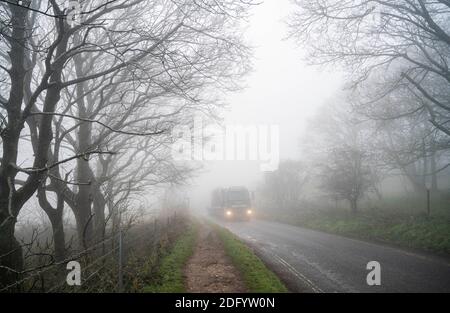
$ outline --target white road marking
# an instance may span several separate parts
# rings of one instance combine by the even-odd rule
[[[308,285],[314,292],[318,293],[322,293],[325,292],[302,274],[299,272],[291,265],[285,260],[276,254],[272,255],[283,265],[293,274],[298,278]]]
[[[263,250],[267,253],[268,253],[274,256],[277,261],[296,277],[302,281],[307,285],[316,293],[323,293],[324,291],[316,285],[310,280],[294,268],[294,267],[281,257],[275,253],[266,248],[260,246],[259,249]],[[247,238],[247,240],[256,243],[261,243],[255,238],[247,234],[245,234],[247,235],[241,234]],[[278,245],[273,244],[270,242],[265,242],[264,244],[269,246],[272,249]]]

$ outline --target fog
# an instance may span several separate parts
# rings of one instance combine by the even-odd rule
[[[177,247],[189,252],[211,244],[216,255],[226,255],[221,241],[233,242],[245,250],[245,244],[224,231],[223,226],[241,238],[251,238],[272,248],[266,258],[294,274],[291,279],[303,278],[302,269],[308,268],[307,287],[293,291],[367,291],[368,285],[347,264],[363,270],[374,265],[372,255],[385,254],[384,247],[349,241],[344,236],[387,243],[450,256],[450,24],[449,1],[255,0],[86,0],[80,1],[0,0],[0,291],[59,291],[71,288],[61,281],[66,260],[77,260],[91,268],[87,279],[104,278],[76,289],[84,292],[168,290],[160,286],[146,288],[147,284],[162,282],[166,274],[154,274],[161,270],[178,273],[161,265],[165,255]],[[400,269],[396,260],[409,260],[408,254],[398,250],[387,255],[388,272],[398,272],[413,283],[396,279],[382,291],[420,290],[414,277]],[[420,281],[428,280],[432,264],[416,258]],[[449,291],[445,274],[430,285],[430,290]],[[176,289],[183,292],[183,277],[176,277]],[[280,281],[277,288],[259,291],[287,291]],[[238,290],[254,291],[242,282]],[[195,263],[192,268],[202,274],[201,265]],[[129,264],[131,272],[124,271],[124,262]],[[333,249],[347,250],[338,255]]]
[[[325,69],[321,67],[312,67],[307,65],[303,59],[305,53],[291,40],[287,39],[288,33],[286,19],[292,9],[292,3],[288,0],[268,0],[252,9],[248,28],[245,34],[245,38],[254,49],[253,70],[249,76],[245,79],[244,90],[229,95],[225,100],[228,106],[223,114],[223,124],[228,125],[238,124],[245,126],[264,124],[274,124],[280,127],[280,159],[298,158],[301,154],[300,139],[308,120],[321,104],[343,88],[342,73]],[[201,174],[192,181],[193,187],[188,189],[188,193],[192,198],[192,209],[202,212],[209,206],[211,190],[219,187],[236,186],[242,185],[254,190],[263,176],[258,161],[218,161],[216,162],[203,162],[204,168]]]

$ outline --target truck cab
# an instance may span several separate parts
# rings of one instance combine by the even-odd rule
[[[218,189],[213,192],[212,197],[211,210],[213,214],[221,218],[228,220],[249,220],[254,213],[252,207],[250,194],[247,188],[242,186],[234,186],[236,187],[222,188]]]

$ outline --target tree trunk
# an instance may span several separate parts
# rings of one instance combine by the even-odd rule
[[[433,150],[433,152],[431,156],[430,167],[431,165],[431,190],[435,192],[436,192],[439,190],[438,185],[437,175],[436,170],[437,172],[436,159],[436,154]]]
[[[26,41],[28,37],[26,33],[27,25],[26,20],[28,10],[24,9],[19,6],[10,5],[12,20],[13,31],[10,37],[11,50],[9,54],[11,59],[11,67],[10,74],[11,80],[9,100],[7,105],[8,117],[8,126],[2,133],[3,153],[0,172],[0,265],[13,269],[13,271],[4,268],[0,268],[0,284],[6,285],[16,280],[23,267],[23,258],[21,248],[14,236],[14,231],[17,217],[25,202],[36,192],[43,177],[43,171],[38,171],[28,174],[27,180],[19,190],[15,191],[15,178],[18,170],[13,167],[17,164],[18,143],[25,119],[28,117],[31,107],[27,107],[21,112],[25,88],[24,83],[26,71],[24,67]],[[53,138],[52,125],[53,116],[47,115],[40,118],[39,129],[39,138],[37,149],[34,154],[33,168],[41,169],[47,165],[48,150]],[[48,78],[53,83],[46,91],[44,101],[43,112],[54,112],[60,97],[60,87],[63,59],[57,61],[53,64],[54,68]],[[56,60],[67,48],[67,38],[63,38],[57,47],[55,56]]]
[[[50,219],[52,225],[52,229],[54,245],[54,253],[55,261],[60,262],[64,261],[66,257],[65,235],[62,214],[56,213],[55,213],[54,217]]]
[[[78,186],[78,191],[75,197],[75,206],[72,207],[76,220],[78,237],[80,246],[85,249],[92,245],[94,241],[94,222],[95,212],[92,212],[93,196],[93,176],[89,165],[89,161],[82,158],[77,160],[76,177],[79,182],[91,182],[91,185],[82,185]],[[80,136],[79,151],[87,151],[88,147],[87,148],[88,143],[83,143],[85,136]],[[80,132],[84,134],[85,128],[84,130],[85,125],[80,125]]]
[[[93,204],[94,212],[94,232],[95,242],[99,242],[103,240],[104,239],[105,231],[105,211],[106,203],[103,197],[99,188],[94,189],[94,200]],[[98,187],[97,185],[96,183],[94,187]]]
[[[424,140],[422,146],[423,160],[422,177],[422,181],[423,186],[427,186],[428,168],[428,159],[426,151],[426,146]]]
[[[415,164],[411,165],[403,168],[403,172],[406,178],[408,179],[412,186],[415,192],[419,194],[423,194],[426,189],[426,187],[418,177],[417,170]]]
[[[60,262],[64,260],[66,255],[65,238],[63,221],[64,203],[64,198],[61,189],[56,188],[57,198],[57,205],[55,209],[49,202],[47,198],[45,188],[41,185],[38,189],[38,195],[39,204],[44,211],[47,215],[51,224],[52,228],[53,241],[54,247],[54,255],[55,261]]]
[[[54,247],[55,251],[54,253],[55,255],[55,259],[57,262],[61,262],[65,260],[66,256],[65,237],[62,218],[53,228]]]
[[[21,271],[23,266],[23,260],[21,248],[14,236],[16,217],[24,201],[18,201],[14,184],[17,171],[11,165],[15,165],[17,161],[19,137],[23,126],[21,122],[21,107],[24,95],[24,80],[26,71],[24,66],[26,41],[26,28],[27,10],[10,3],[9,7],[11,14],[11,25],[12,31],[10,35],[5,38],[9,43],[11,48],[8,53],[11,61],[9,73],[10,77],[10,89],[8,102],[6,106],[8,123],[2,127],[1,135],[2,147],[2,153],[0,167],[0,266],[0,286],[9,284],[17,280],[18,276],[14,271]],[[25,194],[22,198],[26,198]]]
[[[91,202],[89,198],[83,199],[78,193],[77,197],[76,206],[73,210],[75,217],[77,229],[77,234],[79,242],[80,249],[85,249],[92,245],[93,231],[93,224],[92,219],[93,217],[91,213]]]
[[[351,212],[354,216],[355,215],[358,213],[357,201],[356,199],[352,199],[350,200]]]
[[[16,220],[8,215],[5,215],[4,212],[8,212],[8,200],[3,198],[0,201],[0,274],[0,289],[18,280],[20,276],[17,272],[20,272],[23,268],[23,262],[22,249],[19,243],[14,236],[14,231]],[[10,290],[5,290],[8,292],[21,290],[19,285]]]
[[[92,212],[92,205],[94,200],[93,193],[94,176],[90,167],[89,159],[79,158],[81,159],[77,159],[76,174],[76,179],[81,182],[91,182],[91,185],[82,185],[78,186],[78,191],[76,195],[76,203],[74,208],[74,212],[76,219],[79,243],[85,249],[92,245],[94,241],[94,223],[92,220],[95,216],[95,212]],[[82,153],[88,151],[91,147],[92,126],[91,123],[84,122],[80,124],[77,134],[77,152]],[[84,100],[82,96],[84,92],[82,83],[76,85],[77,94],[80,95],[77,101],[78,107],[78,116],[81,118],[89,118]],[[76,62],[75,66],[76,72],[79,77],[83,74],[82,68],[80,60],[76,58],[79,62]]]

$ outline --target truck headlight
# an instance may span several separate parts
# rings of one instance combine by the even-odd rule
[[[227,216],[231,216],[232,215],[232,211],[228,210],[227,209],[226,214]]]
[[[247,209],[247,214],[250,215],[254,212],[250,209],[248,211]]]

